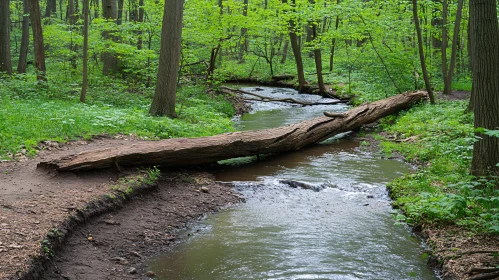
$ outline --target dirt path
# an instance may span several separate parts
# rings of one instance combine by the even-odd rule
[[[29,277],[33,272],[37,272],[44,259],[54,253],[52,248],[57,248],[56,244],[49,243],[51,239],[63,241],[66,235],[76,223],[68,223],[68,219],[75,220],[117,207],[120,203],[111,204],[101,203],[102,199],[116,196],[116,191],[111,188],[117,184],[117,179],[128,175],[143,176],[135,169],[128,169],[123,173],[110,169],[76,173],[63,173],[35,168],[39,161],[86,150],[123,145],[135,140],[128,137],[119,136],[115,138],[101,137],[92,141],[77,141],[62,145],[55,143],[47,143],[35,159],[21,158],[21,161],[0,162],[0,279],[16,279],[20,277]],[[176,187],[175,181],[164,179],[157,192],[161,193],[165,187],[173,196],[161,195],[172,201],[177,197],[191,198],[176,206],[177,220],[172,220],[172,226],[177,226],[191,217],[196,217],[204,211],[211,211],[217,207],[236,200],[227,187],[217,187],[203,174],[204,179],[200,181],[197,179],[180,185],[199,189],[199,183],[212,185],[213,191],[203,196],[198,194],[191,196],[184,193],[184,189]],[[159,218],[154,222],[144,220],[142,224],[155,224],[160,222]],[[198,205],[197,212],[193,210],[193,205]],[[88,206],[93,204],[91,211],[87,211]],[[98,241],[90,244],[103,244]],[[136,222],[137,228],[143,228]]]

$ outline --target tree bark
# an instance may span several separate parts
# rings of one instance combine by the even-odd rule
[[[281,64],[284,64],[286,62],[287,58],[287,56],[289,48],[289,42],[287,39],[284,44],[283,50],[282,53],[282,57],[280,61]]]
[[[155,92],[149,113],[152,115],[161,116],[176,117],[175,109],[175,105],[178,71],[181,46],[182,30],[183,8],[184,0],[165,0],[164,12],[162,30],[160,55]]]
[[[405,109],[426,96],[425,92],[419,91],[397,95],[386,99],[354,108],[337,117],[320,117],[295,124],[266,130],[229,133],[214,136],[195,138],[180,138],[157,141],[136,143],[124,146],[84,152],[48,161],[42,161],[38,167],[47,167],[65,171],[76,170],[84,170],[117,166],[138,165],[185,166],[214,162],[225,159],[262,154],[295,151],[305,147],[322,141],[336,134],[360,128],[364,124],[372,123],[378,119]]]
[[[291,18],[288,22],[288,29],[290,40],[291,45],[295,60],[297,70],[298,82],[298,92],[302,92],[305,86],[308,84],[305,79],[303,62],[302,58],[301,51],[298,40],[298,37],[295,30],[296,28],[296,22]],[[287,0],[282,0],[282,4],[287,4]],[[292,0],[292,6],[295,7],[295,0]]]
[[[12,66],[10,46],[10,11],[9,0],[1,0],[0,3],[0,72],[6,72],[8,75],[12,74]]]
[[[241,29],[241,43],[239,51],[239,62],[242,63],[244,62],[244,54],[248,52],[248,48],[249,44],[247,36],[247,31],[249,30],[245,27],[244,27],[242,28]],[[247,17],[248,5],[248,0],[243,0],[243,8],[242,15],[245,17]]]
[[[75,9],[74,0],[68,0],[68,16],[70,25],[74,25],[76,24],[78,19],[78,15],[76,13]]]
[[[139,23],[143,23],[144,21],[144,0],[139,0],[139,6],[138,17],[138,21]],[[138,38],[137,43],[137,49],[140,50],[142,49],[143,45],[143,32],[141,28],[137,33]]]
[[[426,67],[426,63],[425,58],[423,47],[423,42],[421,29],[419,21],[418,12],[418,7],[417,0],[412,0],[413,10],[413,19],[414,21],[417,34],[418,42],[418,48],[422,70],[426,88],[427,89],[431,104],[435,104],[434,94],[433,93],[428,74]]]
[[[470,30],[473,77],[473,95],[474,127],[495,130],[499,129],[499,78],[499,32],[496,5],[496,0],[472,0],[470,3]],[[473,155],[471,169],[471,174],[477,176],[499,175],[499,167],[495,165],[499,163],[499,138],[480,134],[475,134],[482,139],[474,143]]]
[[[321,51],[320,47],[316,46],[313,51],[316,69],[316,72],[318,83],[320,93],[325,93],[326,89],[324,83],[322,69],[322,62]],[[312,24],[312,39],[314,42],[317,38],[317,28],[316,24]]]
[[[336,37],[334,37],[332,38],[330,56],[329,67],[329,71],[331,72],[333,71],[334,63],[334,59],[336,44]],[[339,16],[336,16],[335,25],[335,31],[338,29],[339,25]],[[337,0],[337,4],[339,4],[341,0]]]
[[[442,75],[444,83],[445,84],[447,80],[448,71],[447,62],[447,47],[448,43],[447,28],[448,4],[447,0],[443,0],[442,3],[442,33],[441,54],[441,60],[442,66],[441,64]],[[444,94],[446,93],[444,90]]]
[[[46,70],[45,61],[43,33],[42,29],[39,2],[38,0],[29,0],[30,18],[32,29],[34,43],[34,47],[35,67],[37,74],[37,80],[46,81]]]
[[[454,27],[454,31],[451,49],[451,53],[450,64],[447,75],[444,78],[444,88],[443,95],[449,95],[452,90],[452,82],[456,61],[457,50],[461,19],[462,15],[463,4],[464,0],[458,0],[458,7],[456,13],[456,18]]]
[[[103,74],[117,73],[121,71],[119,63],[119,60],[114,53],[108,52],[102,53],[103,69]],[[108,20],[115,22],[117,18],[117,4],[116,0],[102,0],[103,17]],[[114,34],[113,36],[114,31],[112,30],[110,31],[104,31],[102,35],[106,39],[111,39],[116,42],[118,39]]]
[[[46,8],[44,17],[46,18],[51,17],[51,16],[52,11],[55,15],[56,12],[57,6],[56,0],[47,0],[46,3]]]
[[[23,15],[22,30],[22,34],[20,52],[17,70],[18,73],[26,73],[27,67],[27,57],[29,44],[30,40],[29,31],[29,4],[28,0],[23,0]]]
[[[88,85],[88,40],[89,18],[89,0],[83,0],[83,18],[84,22],[83,27],[83,36],[84,40],[83,45],[83,76],[82,87],[80,97],[80,102],[84,103],[86,98],[86,94]]]
[[[118,2],[117,19],[116,21],[117,25],[121,25],[122,24],[123,14],[124,0],[117,0]]]

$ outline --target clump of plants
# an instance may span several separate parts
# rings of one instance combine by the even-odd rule
[[[499,234],[499,178],[493,176],[477,178],[469,175],[474,141],[480,141],[474,135],[472,117],[471,113],[464,113],[468,102],[462,101],[442,101],[437,105],[419,105],[398,116],[385,119],[382,123],[384,129],[389,135],[377,136],[383,140],[381,144],[384,153],[389,155],[394,151],[400,152],[408,161],[417,165],[417,171],[406,175],[390,183],[389,187],[394,200],[394,206],[401,209],[402,213],[396,216],[397,220],[413,224],[438,222],[462,226],[474,232],[486,232]],[[499,135],[496,131],[489,131],[482,131],[492,136]]]

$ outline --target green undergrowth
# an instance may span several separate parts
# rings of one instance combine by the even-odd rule
[[[197,85],[183,85],[178,89],[176,110],[179,118],[154,117],[147,115],[154,89],[140,87],[132,88],[124,82],[103,78],[93,81],[88,94],[86,103],[79,103],[79,87],[59,80],[48,84],[29,82],[33,77],[19,76],[0,80],[0,159],[10,159],[20,152],[30,157],[37,154],[39,142],[48,140],[64,142],[69,140],[81,138],[89,139],[97,135],[111,135],[124,134],[152,140],[179,137],[192,137],[212,135],[234,130],[230,119],[234,113],[232,106],[221,97],[207,95],[205,87]]]
[[[417,165],[417,170],[390,183],[389,188],[394,199],[394,206],[402,210],[401,214],[397,215],[397,220],[407,222],[414,225],[425,223],[451,224],[461,226],[473,232],[480,233],[486,232],[499,234],[499,192],[497,180],[482,178],[475,178],[469,175],[469,168],[471,163],[473,143],[478,140],[473,133],[473,115],[465,112],[468,101],[440,101],[438,105],[420,104],[399,115],[386,118],[382,121],[382,127],[385,132],[375,137],[381,140],[382,152],[389,156],[395,151],[401,153],[408,161]]]

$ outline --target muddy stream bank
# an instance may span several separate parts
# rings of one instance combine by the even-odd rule
[[[439,279],[426,264],[424,249],[419,239],[410,234],[410,230],[395,223],[385,184],[404,173],[411,171],[411,167],[399,161],[377,158],[359,148],[359,143],[348,139],[333,138],[303,151],[272,156],[259,161],[254,158],[224,161],[213,177],[203,172],[167,173],[153,192],[135,198],[122,209],[89,222],[70,237],[65,248],[55,256],[43,279],[299,279]],[[241,129],[250,130],[276,127],[319,116],[325,111],[341,112],[346,109],[345,105],[325,105],[302,107],[275,103],[253,102],[253,111],[236,120]],[[298,95],[293,89],[257,88],[253,87],[244,89],[277,98],[291,97],[311,102],[317,101],[321,97],[309,95]],[[313,186],[315,190],[290,187],[284,180],[299,182]],[[206,212],[220,211],[190,225]],[[237,204],[241,195],[245,197],[245,203]]]

